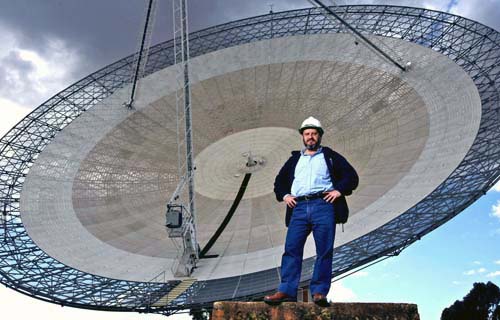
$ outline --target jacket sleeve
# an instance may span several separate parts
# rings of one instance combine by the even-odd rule
[[[344,157],[337,153],[335,156],[334,165],[334,171],[339,170],[339,179],[336,179],[334,188],[339,191],[342,195],[347,196],[352,194],[353,190],[355,190],[359,183],[359,177],[356,171],[348,161]]]
[[[283,201],[283,197],[291,192],[290,176],[291,161],[292,157],[287,160],[287,161],[281,169],[275,179],[274,186],[274,190],[276,197],[276,198],[279,202]]]

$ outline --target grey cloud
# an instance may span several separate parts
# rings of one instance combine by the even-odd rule
[[[0,60],[0,96],[8,98],[21,103],[32,103],[32,95],[28,93],[34,91],[29,88],[31,82],[28,76],[35,70],[35,66],[31,62],[22,59],[17,51],[11,51],[10,53]]]
[[[36,51],[43,55],[50,54],[44,51],[51,49],[46,43],[51,39],[59,39],[63,41],[70,47],[78,51],[86,59],[82,62],[85,67],[98,67],[110,62],[134,50],[137,31],[141,23],[143,8],[143,1],[103,1],[91,0],[83,1],[75,0],[61,1],[51,0],[37,1],[21,0],[19,1],[4,1],[0,2],[1,21],[11,30],[15,30],[20,47]]]
[[[59,39],[78,52],[83,58],[78,69],[74,70],[74,79],[83,77],[91,72],[135,51],[141,30],[144,16],[145,0],[85,0],[67,0],[63,1],[53,0],[36,1],[26,0],[0,0],[0,22],[15,33],[20,47],[26,49],[37,51],[40,55],[48,55],[51,48],[46,44],[52,39]],[[189,2],[190,31],[198,30],[222,23],[269,12],[269,3],[274,1],[274,12],[301,7],[309,6],[308,2],[303,0],[286,1],[282,0],[258,0],[254,1],[232,0],[194,0]],[[172,38],[171,0],[160,0],[153,37],[153,44]]]
[[[14,69],[17,72],[21,74],[28,74],[33,71],[35,67],[32,62],[23,59],[18,51],[9,51],[11,52],[0,61],[0,65],[5,67]]]
[[[75,80],[86,75],[135,51],[142,24],[145,0],[46,0],[42,1],[22,0],[0,0],[0,23],[15,31],[20,47],[35,50],[41,54],[52,49],[47,44],[50,39],[59,39],[78,52],[82,58],[77,69],[72,73]],[[307,0],[190,0],[189,4],[190,32],[233,20],[268,13],[270,9],[269,4],[272,3],[274,12],[312,6]],[[171,0],[159,0],[159,10],[157,14],[156,28],[153,34],[154,44],[172,38]],[[474,19],[487,24],[498,24],[498,18],[500,5],[498,1],[486,1],[472,14]],[[433,3],[445,7],[447,0],[416,0],[384,1],[376,0],[352,1],[336,0],[337,4],[381,3],[411,6],[421,6],[425,3]],[[324,0],[326,4],[331,4],[329,0]]]

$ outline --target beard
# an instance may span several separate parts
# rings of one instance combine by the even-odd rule
[[[313,139],[308,139],[310,140],[306,141],[303,139],[303,143],[307,150],[314,151],[318,150],[319,146],[320,148],[321,141],[321,137],[318,137],[318,139],[315,143]]]

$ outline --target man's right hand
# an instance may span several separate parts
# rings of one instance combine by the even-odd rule
[[[293,208],[296,206],[296,197],[289,195],[285,197],[284,200],[286,203],[288,207]]]

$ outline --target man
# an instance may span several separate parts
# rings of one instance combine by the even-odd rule
[[[341,155],[329,148],[321,146],[321,139],[324,133],[320,121],[310,116],[304,121],[299,129],[305,148],[301,151],[293,151],[291,156],[283,166],[275,179],[274,190],[278,201],[285,201],[287,206],[286,223],[288,229],[285,245],[285,251],[282,257],[281,272],[281,282],[276,293],[264,298],[265,302],[273,305],[288,301],[296,301],[296,297],[300,278],[305,241],[308,235],[312,231],[316,247],[316,260],[310,286],[310,291],[316,304],[320,306],[328,306],[327,296],[331,283],[333,247],[336,222],[343,223],[347,221],[348,209],[345,196],[350,195],[358,184],[358,175],[352,166]]]

